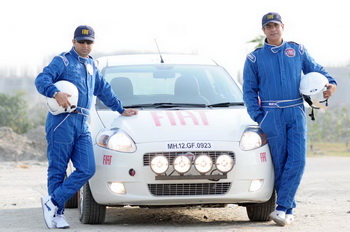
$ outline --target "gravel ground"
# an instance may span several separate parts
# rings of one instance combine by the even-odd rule
[[[197,231],[247,231],[251,232],[270,231],[291,231],[344,232],[350,231],[350,157],[313,157],[308,159],[306,171],[297,197],[298,206],[295,212],[296,222],[284,228],[276,226],[273,222],[255,223],[249,221],[244,208],[236,205],[230,205],[225,208],[214,209],[202,208],[147,209],[134,207],[114,208],[108,208],[106,222],[101,225],[85,225],[80,223],[77,209],[67,209],[65,215],[72,227],[64,231]],[[47,231],[42,215],[40,201],[40,197],[46,194],[46,171],[47,167],[45,162],[0,162],[0,181],[1,185],[0,192],[0,231],[23,231],[30,232]]]

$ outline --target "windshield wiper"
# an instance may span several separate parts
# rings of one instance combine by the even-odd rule
[[[136,104],[132,105],[128,105],[122,106],[125,108],[135,108],[150,107],[154,107],[154,104]]]
[[[205,104],[189,103],[154,103],[154,106],[156,106],[156,108],[165,108],[182,107],[200,107],[205,108],[206,106]]]
[[[183,107],[206,107],[206,105],[204,104],[185,103],[184,103],[154,103],[150,104],[141,104],[129,105],[123,107],[126,108],[140,108],[145,107],[145,108],[149,107],[162,108],[166,108]]]
[[[219,103],[208,105],[206,106],[208,107],[221,107],[236,106],[244,106],[244,103],[242,102],[221,102],[223,103]]]

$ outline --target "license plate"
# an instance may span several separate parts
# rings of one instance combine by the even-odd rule
[[[169,150],[209,150],[213,148],[213,146],[211,142],[179,142],[175,143],[166,143],[166,149]]]

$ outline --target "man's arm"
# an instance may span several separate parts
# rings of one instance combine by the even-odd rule
[[[323,92],[323,95],[325,99],[326,99],[330,98],[335,91],[336,91],[337,83],[334,78],[330,76],[328,72],[324,69],[324,67],[319,64],[313,59],[305,48],[304,47],[303,62],[303,70],[304,74],[306,74],[310,72],[318,72],[324,75],[328,80],[329,84],[326,85],[327,90]]]
[[[109,107],[114,111],[118,111],[121,115],[126,116],[138,115],[138,111],[134,109],[124,109],[121,102],[113,91],[110,84],[107,82],[99,71],[97,71],[96,76],[94,93],[105,105]]]
[[[52,98],[56,92],[60,92],[54,84],[62,74],[64,71],[64,64],[61,58],[57,56],[56,56],[49,65],[45,67],[41,73],[36,77],[35,81],[35,85],[39,93],[47,97],[48,97]]]
[[[248,113],[253,120],[259,124],[262,121],[263,117],[263,113],[259,104],[259,82],[254,60],[256,60],[251,57],[249,57],[253,55],[251,53],[248,57],[245,62],[243,74],[243,99],[247,106],[247,109]]]

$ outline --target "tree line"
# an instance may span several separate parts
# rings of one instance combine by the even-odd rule
[[[25,100],[26,94],[23,92],[18,92],[13,95],[0,93],[0,127],[6,126],[12,128],[16,133],[21,134],[28,132],[29,130],[45,124],[46,114],[46,110],[44,106],[37,105],[33,108],[29,109],[27,101]]]
[[[45,122],[47,111],[44,104],[35,106],[30,110],[25,99],[26,95],[25,93],[17,93],[13,95],[9,95],[0,93],[0,127],[4,126],[11,127],[15,132],[20,134],[25,133],[29,130],[45,124]],[[332,108],[332,110],[316,110],[315,113],[316,120],[312,121],[308,118],[308,139],[309,143],[327,142],[336,143],[344,143],[348,144],[350,140],[350,121],[349,110],[344,107],[342,108]],[[306,113],[308,113],[310,109],[306,109]]]

